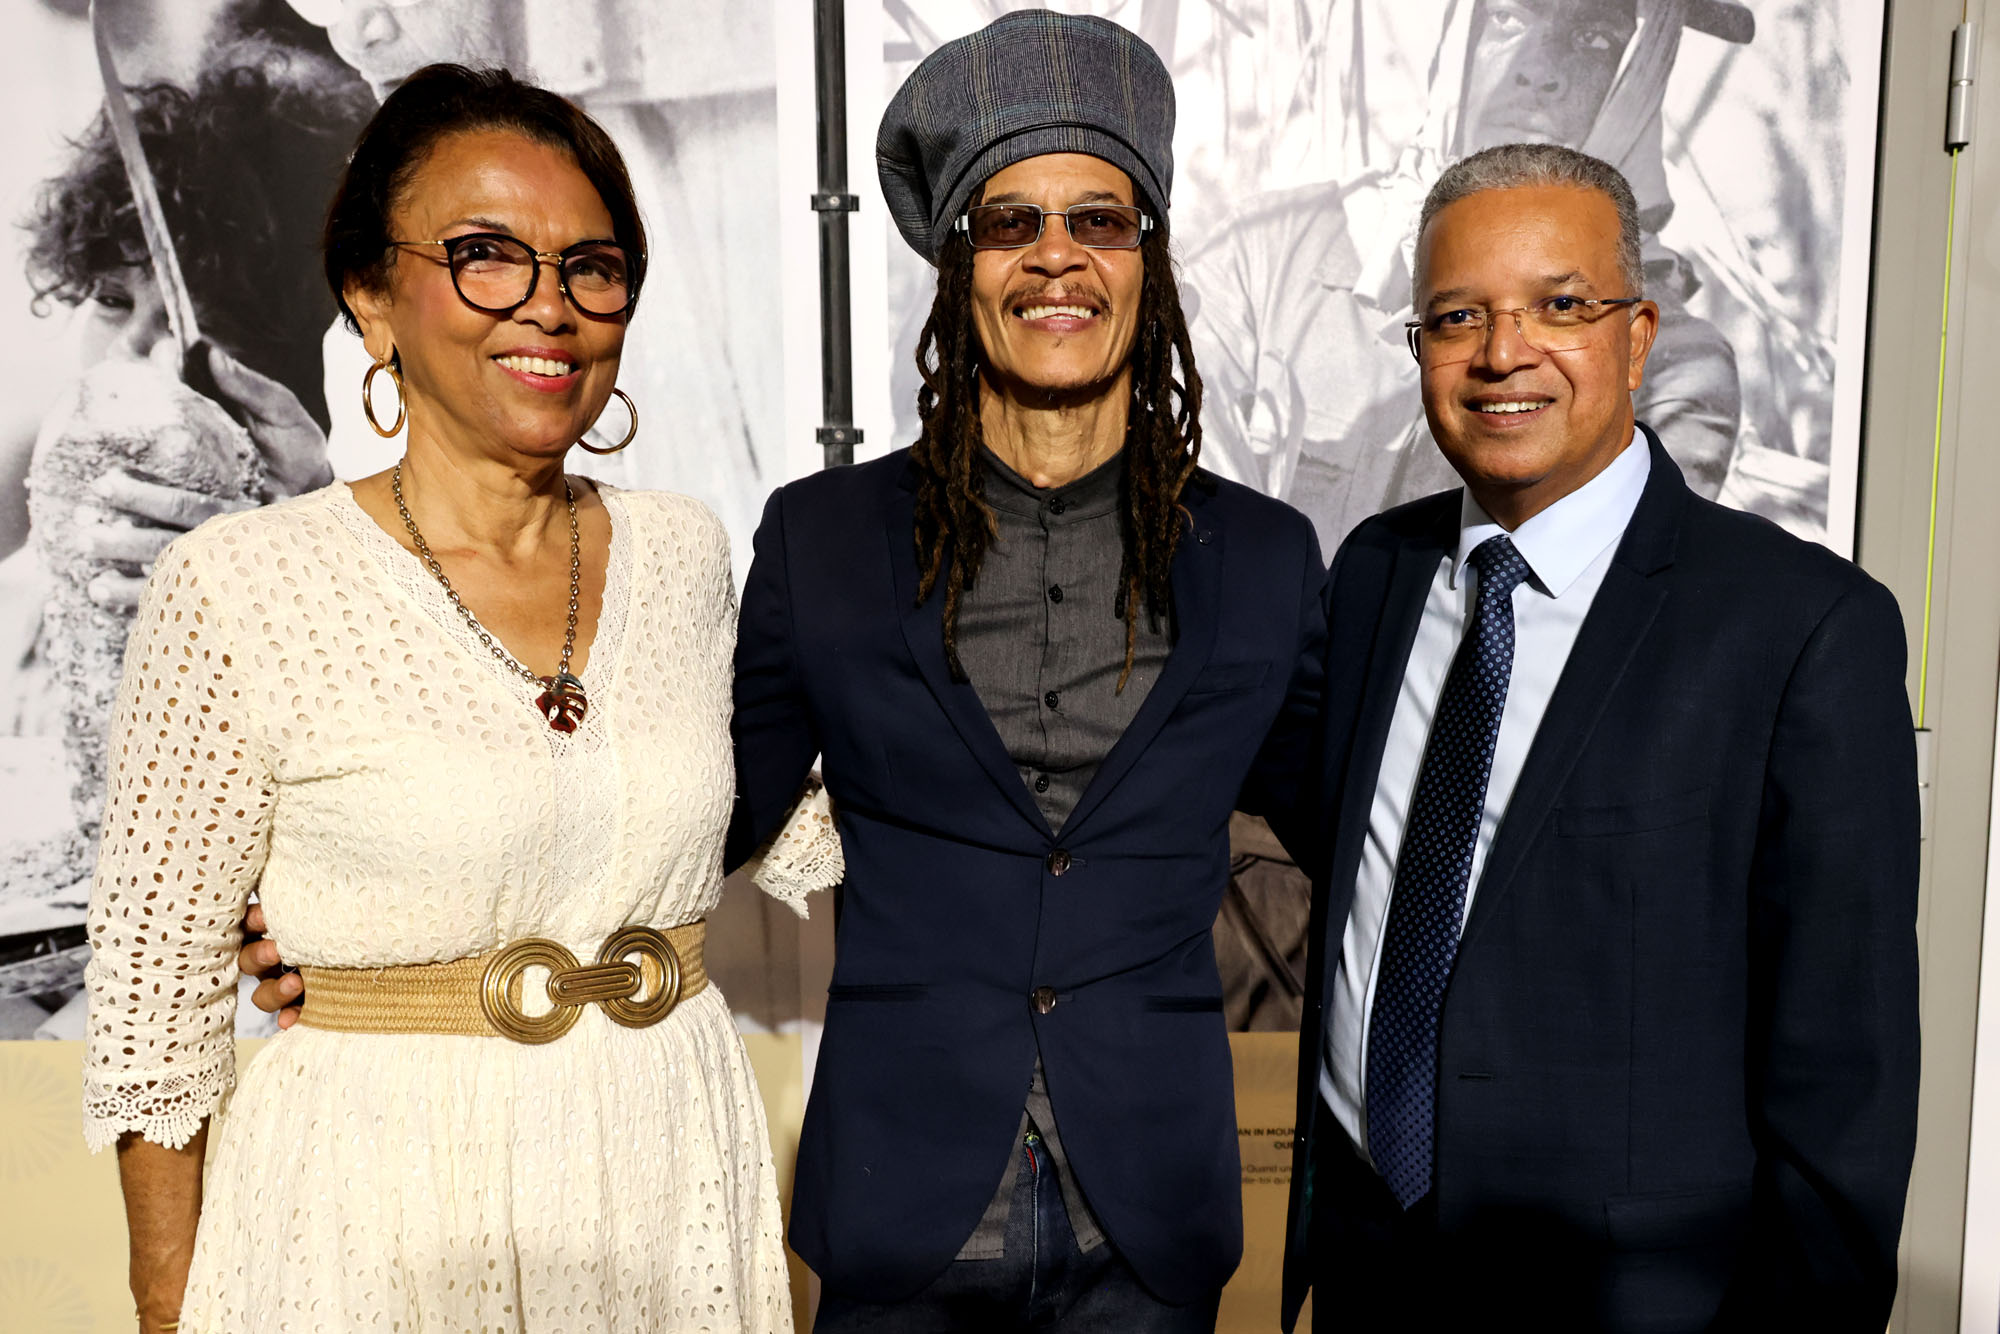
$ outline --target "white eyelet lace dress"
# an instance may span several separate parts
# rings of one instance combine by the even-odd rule
[[[286,503],[208,522],[161,556],[134,624],[116,718],[104,840],[92,902],[85,1131],[96,1148],[129,1131],[178,1147],[213,1115],[203,1216],[180,1327],[184,1334],[272,1331],[527,1332],[781,1331],[792,1327],[772,1157],[759,1096],[725,1001],[712,984],[651,1028],[620,1028],[592,1004],[566,1037],[539,1047],[495,1037],[347,1034],[296,1026],[272,1041],[235,1081],[231,1027],[240,918],[253,885],[289,963],[358,969],[467,958],[531,935],[554,938],[586,962],[619,926],[691,923],[716,904],[733,786],[728,731],[735,603],[725,534],[711,513],[685,497],[604,491],[613,534],[603,609],[584,673],[590,715],[572,736],[551,731],[533,708],[530,689],[479,644],[429,574],[337,485]]]

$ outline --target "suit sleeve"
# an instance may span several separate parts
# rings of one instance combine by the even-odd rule
[[[1816,628],[1792,671],[1778,713],[1764,786],[1752,888],[1749,1060],[1750,1115],[1757,1150],[1751,1246],[1725,1309],[1724,1328],[1880,1331],[1887,1321],[1896,1285],[1897,1246],[1915,1142],[1919,1049],[1915,923],[1920,837],[1914,739],[1904,685],[1904,625],[1892,596],[1871,581],[1842,596]]]
[[[1238,803],[1242,809],[1265,818],[1293,858],[1309,876],[1317,873],[1323,820],[1319,806],[1320,741],[1323,715],[1322,700],[1327,648],[1326,593],[1327,576],[1315,533],[1305,524],[1303,563],[1298,593],[1296,645],[1285,700],[1260,749]]]
[[[783,489],[772,494],[753,540],[753,557],[741,603],[734,663],[734,707],[731,726],[736,772],[736,796],[725,853],[725,867],[735,870],[781,826],[797,799],[819,749],[801,671],[786,552]]]

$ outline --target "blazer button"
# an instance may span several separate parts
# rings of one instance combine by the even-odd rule
[[[1051,874],[1058,877],[1064,875],[1071,866],[1071,856],[1065,849],[1058,849],[1049,854],[1047,861],[1047,868]]]
[[[1035,989],[1031,994],[1031,1001],[1036,1012],[1043,1015],[1049,1014],[1056,1005],[1058,997],[1054,989],[1050,987],[1044,986]]]

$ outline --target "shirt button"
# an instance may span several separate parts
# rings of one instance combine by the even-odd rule
[[[1038,1014],[1047,1015],[1056,1006],[1058,998],[1054,988],[1045,986],[1036,988],[1030,995],[1032,1005]]]
[[[1055,710],[1059,707],[1060,697],[1059,692],[1052,690],[1045,694],[1044,698],[1044,702],[1047,708],[1051,710]]]
[[[1047,502],[1047,508],[1051,514],[1059,516],[1063,514],[1068,507],[1066,500],[1061,497],[1054,497]]]
[[[1050,785],[1050,777],[1046,772],[1036,775],[1033,786],[1037,793],[1045,793]]]
[[[1049,854],[1047,861],[1047,868],[1052,875],[1059,877],[1065,874],[1072,864],[1072,857],[1065,849],[1058,849]]]
[[[1047,596],[1052,603],[1061,603],[1064,596],[1062,588],[1058,585],[1052,585],[1048,590]]]

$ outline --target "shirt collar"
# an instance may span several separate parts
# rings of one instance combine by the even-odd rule
[[[1560,598],[1585,570],[1622,536],[1638,504],[1651,470],[1648,441],[1636,429],[1632,441],[1602,472],[1578,489],[1521,524],[1509,537],[1531,571],[1537,585],[1552,598]],[[1460,586],[1469,556],[1483,541],[1506,532],[1473,498],[1468,487],[1462,494],[1459,540],[1451,575],[1453,589]]]
[[[1123,449],[1093,471],[1058,487],[1040,489],[1010,468],[989,448],[981,447],[986,470],[985,500],[996,509],[1025,517],[1046,518],[1058,522],[1073,522],[1108,514],[1117,508],[1125,461]],[[1062,502],[1047,513],[1052,500]]]

